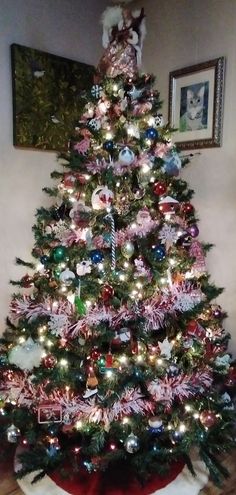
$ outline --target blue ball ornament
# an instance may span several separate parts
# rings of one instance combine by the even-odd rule
[[[153,247],[153,254],[156,261],[160,261],[164,260],[164,259],[166,255],[166,251],[164,246],[161,245],[157,245]]]
[[[153,127],[151,127],[146,129],[145,134],[146,138],[149,139],[153,140],[157,139],[159,134],[157,130]]]
[[[156,416],[153,417],[152,416],[148,422],[149,426],[149,428],[148,429],[151,435],[157,436],[161,435],[164,431],[164,426],[162,420]]]
[[[101,263],[103,261],[104,257],[103,253],[100,250],[96,249],[90,252],[90,258],[92,262],[92,263],[97,264]]]
[[[40,262],[44,265],[46,265],[49,261],[50,258],[48,257],[50,256],[44,255],[40,257]]]
[[[170,433],[170,438],[173,445],[175,445],[181,443],[181,440],[182,442],[184,436],[184,432],[178,431],[174,431]]]
[[[109,152],[111,152],[113,150],[114,146],[114,142],[112,140],[108,140],[104,142],[103,145],[103,149]]]
[[[153,435],[157,436],[162,434],[164,431],[164,426],[162,425],[156,428],[154,427],[149,427],[149,432]]]
[[[166,173],[167,175],[172,176],[178,176],[179,173],[181,168],[182,164],[181,160],[178,154],[179,153],[171,153],[173,154],[168,154],[163,157],[164,164],[162,168],[162,171]]]

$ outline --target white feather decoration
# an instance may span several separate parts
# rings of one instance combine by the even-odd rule
[[[102,43],[104,48],[107,48],[109,44],[110,39],[109,39],[112,27],[117,25],[121,22],[123,22],[122,8],[119,6],[115,6],[113,7],[107,7],[103,13],[102,16],[101,20],[103,27],[103,32]]]
[[[41,360],[45,353],[43,348],[40,344],[33,342],[32,338],[28,338],[24,343],[16,346],[11,350],[8,357],[10,364],[15,364],[19,369],[31,371],[35,367],[39,367]]]

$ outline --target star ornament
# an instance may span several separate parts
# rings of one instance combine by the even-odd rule
[[[173,343],[171,341],[170,343],[167,337],[166,337],[163,342],[158,342],[158,344],[160,351],[161,355],[163,355],[167,357],[169,359],[171,356],[171,352],[173,347]]]

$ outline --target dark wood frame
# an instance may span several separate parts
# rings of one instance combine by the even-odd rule
[[[23,149],[30,149],[44,151],[63,151],[67,149],[68,145],[68,140],[71,136],[70,130],[74,131],[74,125],[72,125],[79,116],[79,108],[83,105],[82,98],[79,102],[80,95],[91,87],[93,83],[94,71],[94,67],[90,65],[29,47],[17,44],[11,44],[11,51],[12,83],[13,109],[13,146]],[[17,71],[19,65],[21,56],[30,59],[34,59],[35,63],[44,60],[46,64],[50,64],[54,77],[45,80],[44,84],[44,88],[50,89],[50,83],[54,84],[53,85],[52,98],[47,100],[53,105],[49,108],[49,112],[54,113],[53,103],[55,102],[54,94],[59,101],[59,96],[68,94],[68,99],[64,98],[65,103],[59,107],[62,112],[66,112],[68,103],[71,103],[73,95],[70,87],[66,90],[62,90],[57,83],[56,77],[56,67],[61,67],[66,81],[66,77],[70,81],[74,73],[74,79],[77,84],[76,92],[74,96],[75,106],[77,105],[78,111],[76,117],[71,112],[71,119],[67,118],[66,124],[60,122],[56,137],[53,141],[53,126],[43,127],[47,122],[43,115],[35,113],[33,109],[29,107],[27,100],[27,90],[25,94],[24,93],[26,105],[22,105],[22,93],[19,89],[19,81],[29,81],[29,66],[26,66],[26,72],[20,66],[20,76]],[[33,140],[33,132],[28,131],[28,126],[26,131],[27,137],[25,140],[21,139],[21,134],[22,124],[27,121],[27,127],[30,119],[33,123],[36,118],[42,123],[39,134],[35,133],[39,140],[35,142]],[[30,84],[36,84],[33,77]],[[56,140],[60,141],[60,145],[56,143]],[[19,109],[19,103],[23,107]],[[80,74],[81,80],[77,78]]]
[[[211,138],[203,139],[195,139],[187,141],[176,142],[177,147],[184,150],[188,149],[192,149],[216,147],[220,147],[222,143],[223,115],[224,80],[225,78],[225,57],[219,57],[219,58],[173,71],[169,75],[169,107],[168,116],[170,125],[173,126],[173,120],[172,120],[174,108],[174,86],[175,80],[183,76],[200,72],[212,68],[215,72],[214,102],[213,111],[213,119],[212,134]]]

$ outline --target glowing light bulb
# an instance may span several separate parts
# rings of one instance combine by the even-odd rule
[[[199,412],[198,414],[197,412],[193,414],[194,419],[198,419],[200,417]]]
[[[85,303],[85,304],[87,308],[91,307],[92,303],[90,300],[86,300]]]
[[[157,362],[157,365],[161,366],[163,364],[163,360],[160,358],[158,358],[156,362]]]
[[[119,278],[121,281],[125,281],[126,277],[125,274],[121,273],[120,275],[119,273]]]
[[[150,167],[149,164],[144,164],[142,167],[142,172],[144,173],[148,173],[150,171]]]
[[[127,356],[123,355],[119,358],[120,363],[125,364],[127,363]]]
[[[25,337],[21,336],[20,336],[18,340],[19,344],[23,344],[25,341]]]
[[[98,263],[98,266],[97,264],[99,271],[101,271],[105,268],[104,267],[103,263]]]
[[[53,347],[53,342],[49,340],[47,340],[46,345],[50,348],[52,345]]]
[[[192,407],[191,406],[187,404],[186,406],[185,404],[185,410],[186,412],[190,412],[192,409]]]
[[[106,372],[106,376],[108,379],[112,379],[113,378],[113,374],[112,370],[107,370]]]
[[[172,257],[169,261],[170,265],[172,266],[176,265],[176,259],[175,261]]]
[[[118,90],[118,85],[117,84],[113,84],[113,87],[112,88],[114,92],[117,92]]]
[[[45,336],[41,335],[40,334],[39,341],[41,343],[45,341]]]
[[[129,418],[128,417],[124,417],[122,421],[123,424],[128,424],[129,422]]]
[[[179,431],[182,433],[186,432],[186,428],[187,429],[185,424],[183,423],[182,422],[179,426]]]
[[[66,359],[62,358],[60,361],[61,368],[62,367],[67,367],[68,365],[68,361]]]
[[[113,136],[112,132],[108,131],[110,132],[107,132],[105,136],[107,140],[109,140],[113,138]]]
[[[77,429],[81,429],[83,426],[83,424],[81,420],[77,421],[75,424],[75,428]]]
[[[123,266],[125,267],[123,268],[128,268],[129,267],[129,263],[126,261],[125,261]]]

